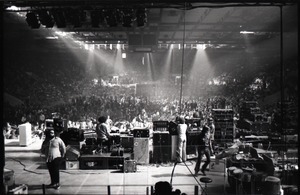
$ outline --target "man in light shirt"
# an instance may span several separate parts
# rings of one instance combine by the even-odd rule
[[[45,155],[47,167],[50,175],[51,180],[51,184],[48,186],[57,189],[61,188],[60,187],[60,181],[59,168],[62,161],[62,158],[65,156],[66,152],[66,148],[64,142],[60,139],[62,138],[57,137],[57,133],[55,133],[54,129],[51,129],[45,139],[45,140],[42,145],[41,152]]]

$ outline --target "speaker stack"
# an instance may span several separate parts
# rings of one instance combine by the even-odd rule
[[[233,142],[233,140],[235,136],[235,130],[233,120],[233,110],[231,109],[213,109],[213,112],[212,112],[214,120],[215,130],[215,141],[220,143]]]
[[[167,121],[153,121],[153,131],[168,131],[169,127],[169,122]]]
[[[53,127],[55,131],[60,133],[64,131],[67,131],[68,129],[67,120],[65,119],[58,118],[54,118],[53,121]]]
[[[153,162],[156,163],[163,163],[170,162],[171,160],[171,140],[170,135],[168,131],[162,132],[161,132],[158,131],[153,133]]]
[[[134,159],[137,163],[138,164],[149,164],[149,129],[134,129],[133,131],[134,141],[133,151]]]

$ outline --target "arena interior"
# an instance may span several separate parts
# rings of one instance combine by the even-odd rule
[[[2,194],[143,194],[147,195],[174,194],[180,195],[221,194],[293,195],[298,194],[298,130],[299,126],[298,103],[298,18],[299,6],[297,0],[230,0],[217,1],[183,0],[93,0],[89,1],[73,0],[66,1],[46,0],[9,0],[1,1],[2,89],[3,126],[1,166],[3,177]],[[61,159],[59,170],[60,187],[49,187],[50,177],[41,148],[51,130],[65,143],[65,154]],[[208,164],[201,172],[195,172],[196,163],[202,155],[200,138],[208,125],[210,130],[209,147],[209,157],[202,157],[201,165]],[[110,138],[104,141],[100,139],[97,129],[103,119]],[[187,127],[182,135],[181,127],[184,123]]]

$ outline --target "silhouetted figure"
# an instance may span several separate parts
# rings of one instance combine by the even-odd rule
[[[154,195],[171,195],[172,193],[172,188],[169,182],[165,181],[160,181],[156,183],[155,186],[155,190]]]
[[[195,175],[197,175],[199,171],[201,162],[202,161],[203,153],[206,157],[206,160],[201,169],[202,174],[206,176],[205,171],[210,162],[210,130],[208,126],[206,125],[204,125],[202,130],[200,134],[199,133],[198,144],[198,155],[197,162],[195,166]]]

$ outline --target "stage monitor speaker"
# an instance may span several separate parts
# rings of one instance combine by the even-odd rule
[[[126,172],[136,172],[137,170],[136,161],[134,160],[125,160],[124,163],[124,170],[123,168],[124,172],[128,173]]]
[[[66,151],[65,158],[67,161],[77,161],[80,156],[80,150],[75,147],[73,147],[69,145],[66,147]]]
[[[171,138],[169,133],[167,132],[154,132],[153,135],[153,162],[155,163],[170,162],[171,160]]]
[[[133,147],[134,160],[136,160],[137,164],[149,164],[149,138],[134,138],[134,149]]]

